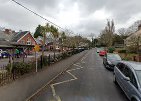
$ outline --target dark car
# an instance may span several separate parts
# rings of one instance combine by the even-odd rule
[[[1,57],[4,58],[8,58],[10,55],[8,52],[4,51],[1,53]]]
[[[108,53],[108,54],[104,56],[103,61],[104,66],[108,69],[113,70],[115,65],[120,61],[122,60],[120,56],[117,54]]]
[[[130,101],[141,101],[141,63],[128,61],[129,62],[125,61],[122,61],[120,62],[115,66],[114,71],[114,79],[113,79],[115,83],[119,85],[126,95]]]

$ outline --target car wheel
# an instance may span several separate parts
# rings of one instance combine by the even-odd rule
[[[113,76],[113,81],[116,85],[117,83],[117,82],[115,74]]]

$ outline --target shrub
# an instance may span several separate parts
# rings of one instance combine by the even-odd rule
[[[126,50],[124,49],[117,51],[120,53],[126,53]]]
[[[111,53],[112,53],[116,50],[115,49],[114,47],[110,47],[109,49],[108,47],[108,52]]]
[[[43,58],[43,65],[46,66],[47,66],[48,62],[48,58],[49,57],[45,56]]]
[[[22,75],[26,73],[30,72],[33,66],[33,63],[28,63],[18,62],[14,62],[12,68],[11,72],[14,73],[14,71],[16,71],[20,72],[21,76]],[[10,73],[11,66],[9,63],[6,67],[6,68]]]

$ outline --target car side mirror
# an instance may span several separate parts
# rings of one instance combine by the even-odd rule
[[[130,81],[130,78],[128,77],[124,77],[124,80],[129,81]]]

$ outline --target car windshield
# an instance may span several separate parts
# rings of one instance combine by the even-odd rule
[[[136,70],[137,78],[139,82],[139,83],[141,87],[141,70]]]
[[[121,60],[121,57],[117,54],[108,54],[107,57],[107,59],[112,60]]]

